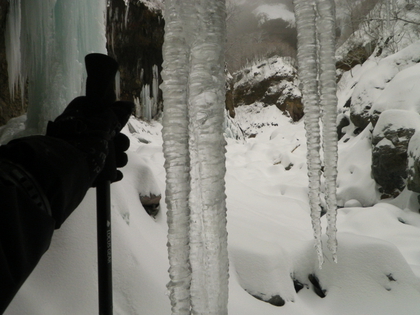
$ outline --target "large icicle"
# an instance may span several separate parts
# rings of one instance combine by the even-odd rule
[[[327,232],[329,238],[327,247],[332,251],[335,262],[337,245],[336,236],[336,183],[337,159],[336,110],[337,100],[336,96],[335,55],[335,31],[334,4],[332,0],[316,0],[312,1],[302,0],[294,0],[298,38],[298,51],[299,75],[302,85],[303,102],[305,107],[305,125],[308,151],[307,155],[309,184],[309,195],[312,223],[314,229],[315,243],[320,269],[323,263],[323,255],[321,238],[322,230],[320,218],[321,214],[320,200],[321,184],[321,163],[320,152],[321,142],[319,121],[322,116],[323,132],[324,174],[325,178],[328,225]]]
[[[189,74],[189,58],[190,52],[189,35],[184,22],[192,7],[189,3],[167,0],[165,4],[165,39],[163,47],[163,59],[164,59],[162,76],[163,80],[162,89],[164,102],[163,121],[163,150],[165,159],[166,179],[166,202],[168,211],[167,215],[168,225],[168,253],[170,266],[169,271],[170,281],[168,285],[173,314],[179,315],[190,314],[191,304],[190,298],[191,272],[189,257],[189,236],[190,212],[188,202],[190,191],[190,166],[188,136],[188,109],[187,105],[188,97],[187,87]]]
[[[336,219],[337,211],[336,192],[337,160],[338,156],[337,151],[337,96],[335,57],[335,10],[334,1],[330,0],[318,0],[318,7],[317,32],[319,35],[319,48],[320,80],[321,84],[320,89],[321,104],[322,110],[323,134],[324,169],[325,185],[326,189],[325,192],[326,200],[328,225],[327,229],[328,241],[328,248],[332,252],[334,261],[337,261]]]
[[[225,26],[225,0],[193,0],[191,5],[195,5],[198,11],[196,16],[198,31],[191,53],[191,69],[189,87],[190,97],[189,102],[190,126],[191,185],[190,206],[191,212],[190,245],[191,249],[190,260],[192,268],[191,299],[194,314],[209,314],[220,315],[227,314],[228,272],[226,217],[225,192],[225,140],[223,134],[225,94],[224,52]]]
[[[322,232],[320,219],[321,215],[320,198],[320,180],[321,170],[320,147],[320,127],[319,123],[320,117],[320,108],[319,85],[317,51],[317,36],[315,27],[316,19],[316,6],[313,1],[301,0],[295,0],[295,7],[296,21],[298,36],[298,52],[299,76],[302,86],[303,101],[305,112],[304,118],[307,142],[307,157],[309,184],[309,198],[311,213],[312,224],[314,229],[315,243],[320,266],[323,264],[323,258],[321,238]]]
[[[209,1],[185,0],[187,1],[167,0],[165,4],[165,30],[163,87],[164,103],[163,129],[165,161],[167,173],[167,196],[169,232],[168,237],[168,249],[170,264],[170,279],[169,288],[173,314],[227,314],[228,278],[228,266],[224,175],[225,171],[225,144],[223,134],[224,110],[224,63],[223,58],[225,30],[225,4],[223,0]]]

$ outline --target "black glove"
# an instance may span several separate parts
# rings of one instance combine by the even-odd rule
[[[92,186],[96,186],[99,181],[107,180],[114,182],[122,179],[122,174],[116,167],[124,167],[127,163],[127,156],[124,151],[128,150],[129,144],[129,140],[125,135],[119,132],[127,122],[134,108],[134,104],[130,102],[120,101],[115,102],[108,106],[100,107],[92,105],[87,97],[78,97],[72,101],[61,115],[56,118],[54,122],[49,122],[47,129],[47,136],[58,138],[66,141],[84,153],[90,166]]]

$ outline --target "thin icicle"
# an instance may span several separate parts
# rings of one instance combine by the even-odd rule
[[[318,0],[317,4],[319,16],[317,20],[317,32],[319,35],[319,42],[320,80],[321,84],[320,89],[323,129],[324,174],[326,191],[325,192],[326,199],[328,227],[327,228],[328,241],[327,245],[332,254],[334,262],[337,262],[336,218],[337,214],[336,188],[337,166],[337,125],[336,127],[337,115],[336,76],[335,59],[335,12],[334,1],[328,0]]]
[[[321,239],[322,231],[321,227],[320,186],[321,167],[320,150],[320,127],[319,123],[320,117],[320,104],[318,79],[317,41],[317,37],[315,25],[316,21],[316,7],[314,2],[310,2],[306,0],[295,0],[295,4],[296,22],[298,34],[298,51],[299,75],[302,85],[302,92],[305,111],[304,118],[307,142],[307,155],[309,186],[309,198],[311,213],[312,225],[314,230],[315,244],[320,267],[322,266],[323,260],[322,244]]]

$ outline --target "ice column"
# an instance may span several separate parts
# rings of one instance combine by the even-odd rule
[[[309,195],[312,223],[314,230],[315,242],[320,268],[323,262],[323,255],[321,239],[322,231],[320,218],[321,214],[320,200],[321,184],[321,159],[320,150],[321,146],[320,129],[320,119],[322,119],[323,129],[324,172],[326,187],[326,197],[328,224],[328,246],[336,261],[336,250],[337,246],[336,237],[336,179],[337,157],[336,111],[335,54],[335,32],[334,3],[330,0],[318,0],[314,1],[300,0],[294,0],[298,37],[298,50],[299,76],[302,83],[302,90],[305,113],[305,126],[307,138],[307,153],[309,185]]]
[[[7,56],[12,66],[8,68],[12,87],[27,80],[29,84],[28,97],[29,102],[27,128],[39,133],[43,132],[48,120],[54,119],[74,97],[84,94],[83,80],[85,55],[91,52],[106,53],[105,44],[105,17],[106,1],[102,0],[10,0],[11,11],[8,17],[8,32],[6,44]]]
[[[171,1],[165,2],[165,39],[163,47],[163,56],[162,89],[164,101],[164,108],[162,121],[163,149],[165,159],[166,179],[166,202],[168,211],[167,215],[168,225],[168,253],[170,266],[169,271],[170,281],[168,285],[173,314],[179,315],[190,314],[191,302],[189,289],[191,284],[191,269],[189,259],[189,235],[190,211],[188,202],[190,191],[190,169],[188,125],[189,124],[187,103],[188,99],[187,87],[189,75],[189,58],[188,27],[184,24],[193,7],[190,3]]]
[[[225,4],[223,0],[210,1],[200,0],[189,0],[183,1],[167,0],[165,4],[165,31],[163,84],[162,89],[164,98],[163,131],[167,189],[168,221],[169,226],[168,247],[170,266],[169,272],[171,280],[168,285],[172,307],[172,314],[227,314],[228,278],[228,268],[225,190],[224,176],[225,172],[225,143],[223,135],[224,109],[224,62],[223,58],[225,31]]]
[[[337,163],[338,156],[337,151],[337,95],[335,57],[335,12],[334,1],[330,0],[318,0],[317,4],[318,9],[317,30],[319,37],[319,54],[320,92],[322,113],[323,135],[324,168],[325,186],[325,190],[328,224],[327,229],[328,241],[327,245],[333,256],[334,261],[337,262],[336,250],[337,252],[336,225],[337,208],[336,193]]]
[[[191,50],[190,65],[189,94],[189,113],[191,118],[189,124],[190,137],[191,181],[190,207],[191,211],[190,236],[190,261],[192,268],[191,299],[194,314],[209,314],[220,315],[227,314],[227,304],[228,270],[225,189],[225,140],[223,134],[225,94],[224,53],[225,23],[225,1],[192,0],[197,10],[196,18],[198,23],[198,32]]]

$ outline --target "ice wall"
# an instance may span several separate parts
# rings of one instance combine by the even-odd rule
[[[7,21],[6,38],[6,54],[9,65],[10,90],[14,91],[18,86],[22,87],[22,82],[28,81],[28,99],[29,105],[28,109],[27,128],[30,132],[40,133],[44,131],[47,121],[55,118],[75,96],[84,95],[84,55],[93,52],[106,53],[105,18],[106,0],[10,0],[10,9]]]

